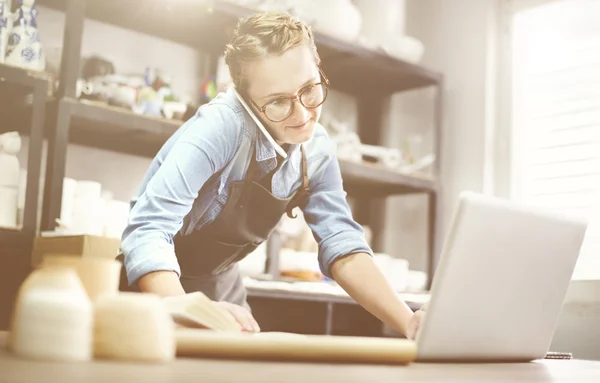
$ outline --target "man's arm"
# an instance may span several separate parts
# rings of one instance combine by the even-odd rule
[[[182,294],[183,289],[179,280],[180,269],[174,252],[173,237],[180,229],[185,216],[189,213],[200,190],[207,180],[224,166],[233,155],[237,147],[241,127],[237,122],[235,112],[227,107],[218,105],[207,105],[182,128],[184,130],[149,181],[130,212],[128,223],[122,237],[121,248],[124,254],[124,264],[129,284],[137,283],[143,292],[152,292],[164,296]]]
[[[319,245],[319,262],[322,273],[332,278],[358,303],[376,317],[406,336],[408,324],[413,315],[412,310],[404,302],[400,300],[372,259],[372,251],[367,244],[362,227],[354,221],[344,190],[338,160],[334,155],[321,175],[310,180],[310,195],[302,208],[304,216]]]
[[[365,253],[356,253],[345,257],[338,258],[331,266],[331,273],[335,281],[359,304],[376,317],[397,331],[406,336],[408,324],[414,314],[406,303],[399,299],[397,295],[389,285],[379,269],[373,261],[370,255]]]
[[[147,292],[156,294],[162,297],[184,295],[185,293],[178,276],[178,274],[173,271],[155,271],[144,275],[138,279],[138,285],[141,291],[142,292]]]

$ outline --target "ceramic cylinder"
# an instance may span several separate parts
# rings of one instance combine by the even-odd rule
[[[75,270],[88,296],[92,303],[96,302],[99,298],[105,295],[114,295],[118,293],[120,279],[121,263],[115,259],[91,257],[72,256],[49,254],[44,257],[42,264],[42,268],[53,267],[68,267]]]
[[[0,136],[0,227],[17,227],[18,199],[20,180],[20,171],[19,162],[16,154],[19,148],[11,148],[14,139],[10,133],[8,133]]]
[[[150,294],[128,293],[120,293],[116,295],[106,295],[99,298],[95,304],[94,343],[94,357],[99,358],[158,363],[168,362],[175,358],[176,347],[174,323],[163,301],[157,296]]]
[[[92,305],[83,287],[79,278],[73,269],[58,267],[52,267],[35,270],[25,281],[21,287],[17,299],[11,326],[11,333],[9,342],[12,352],[21,357],[41,360],[56,361],[89,361],[92,357],[92,344],[93,312]]]
[[[354,1],[362,16],[362,20],[361,35],[367,39],[372,45],[381,46],[386,44],[390,38],[396,39],[405,34],[405,22],[406,0],[356,0]]]

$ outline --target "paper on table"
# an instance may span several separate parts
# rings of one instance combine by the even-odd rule
[[[319,335],[307,335],[288,333],[253,333],[218,332],[199,329],[180,329],[176,331],[177,345],[177,354],[181,356],[196,357],[231,358],[253,360],[281,360],[292,361],[329,362],[387,364],[408,364],[416,359],[416,344],[408,339],[388,338],[362,337]]]

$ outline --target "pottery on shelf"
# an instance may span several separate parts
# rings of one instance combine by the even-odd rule
[[[29,70],[40,71],[45,71],[45,58],[43,48],[40,39],[37,24],[37,13],[34,0],[20,0],[20,6],[15,13],[15,17],[12,30],[9,36],[5,60],[6,64]]]
[[[0,135],[0,227],[16,227],[18,222],[18,208],[20,177],[20,170],[19,161],[17,155],[20,151],[21,147],[21,138],[17,132],[9,132]]]
[[[351,0],[329,0],[325,1],[319,0],[296,0],[297,6],[295,9],[299,14],[311,16],[312,20],[305,20],[310,23],[313,29],[327,35],[347,41],[355,41],[359,36],[362,24],[362,17],[358,9]]]
[[[406,0],[355,0],[354,2],[362,17],[361,36],[368,40],[369,45],[376,47],[383,45],[391,38],[396,39],[405,34],[405,22]]]
[[[13,23],[13,15],[11,12],[11,0],[0,0],[0,63],[4,63],[6,55],[8,44],[8,40],[12,29]]]
[[[406,35],[406,0],[353,0],[362,16],[362,25],[358,42],[363,45],[371,49],[381,50],[391,56],[416,64],[420,62],[423,56],[425,48],[422,42],[415,38]]]

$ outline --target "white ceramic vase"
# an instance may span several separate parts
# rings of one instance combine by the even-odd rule
[[[0,63],[4,63],[6,55],[8,43],[8,39],[12,29],[13,21],[13,15],[11,12],[11,0],[0,0]]]
[[[302,14],[310,15],[312,19],[310,23],[313,29],[327,35],[347,41],[353,41],[357,39],[361,31],[362,19],[360,12],[351,0],[329,0],[325,1],[319,0],[302,0],[297,2],[297,7]]]
[[[405,0],[355,0],[354,2],[362,17],[362,21],[361,36],[368,40],[369,45],[378,47],[386,44],[390,38],[398,38],[405,34],[405,15],[406,5]]]
[[[20,168],[17,156],[21,148],[21,138],[17,132],[10,132],[0,135],[0,226],[5,227],[16,227],[17,225],[20,178]]]
[[[9,37],[6,52],[5,63],[9,65],[18,67],[29,70],[41,71],[45,71],[45,58],[37,26],[37,13],[34,0],[21,0],[21,5],[15,13],[15,18],[13,22],[13,27]]]

